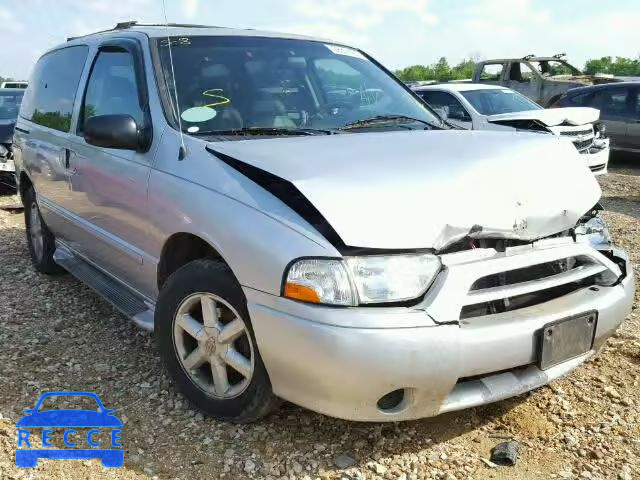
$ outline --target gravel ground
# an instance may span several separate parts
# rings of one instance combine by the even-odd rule
[[[598,357],[579,368],[568,377],[519,398],[432,419],[398,424],[358,424],[332,419],[289,405],[259,424],[238,427],[202,417],[176,392],[161,366],[152,336],[139,330],[71,276],[46,277],[35,273],[29,263],[22,215],[0,211],[0,479],[27,478],[181,478],[397,479],[572,478],[629,480],[640,477],[640,320],[637,308]],[[105,470],[97,460],[41,460],[34,470],[20,470],[13,464],[17,433],[15,425],[24,408],[32,407],[42,392],[62,389],[95,391],[123,422],[122,440],[125,450],[125,465],[122,469]],[[613,165],[610,175],[602,181],[608,218],[615,240],[630,253],[635,264],[640,266],[640,162]],[[521,443],[517,466],[492,468],[484,462],[501,437],[512,437]],[[11,203],[15,198],[2,197],[0,205]]]

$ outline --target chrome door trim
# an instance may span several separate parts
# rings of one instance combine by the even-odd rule
[[[139,265],[143,265],[144,252],[122,240],[122,239],[111,234],[105,230],[73,214],[67,210],[63,209],[44,197],[38,195],[38,201],[39,205],[46,208],[72,222],[77,226],[87,231],[97,239],[130,258]]]

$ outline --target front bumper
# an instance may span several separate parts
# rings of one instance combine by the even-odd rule
[[[12,190],[16,188],[16,184],[15,165],[14,161],[12,157],[10,145],[3,145],[3,147],[9,152],[5,155],[0,155],[0,187],[4,187]]]
[[[427,417],[497,401],[531,390],[567,373],[596,353],[631,310],[635,287],[632,268],[623,252],[617,251],[616,256],[625,260],[627,276],[614,287],[585,288],[544,303],[510,312],[445,323],[452,301],[425,303],[413,308],[360,308],[342,309],[302,304],[247,288],[245,292],[258,346],[276,394],[284,399],[312,410],[332,416],[356,421],[399,421]],[[548,323],[592,310],[600,312],[592,351],[544,371],[538,369],[538,333]],[[384,410],[377,407],[380,398],[398,389],[404,390],[404,398],[398,406]],[[458,268],[458,277],[467,275],[471,264],[457,265],[452,264],[450,269],[454,284]],[[444,296],[436,283],[436,298]],[[476,268],[486,268],[481,261]]]

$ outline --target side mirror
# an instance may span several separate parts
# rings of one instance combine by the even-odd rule
[[[144,136],[136,122],[130,115],[112,114],[114,115],[101,115],[88,118],[85,123],[84,128],[84,138],[87,143],[93,145],[100,147],[139,151],[144,150],[145,146]]]

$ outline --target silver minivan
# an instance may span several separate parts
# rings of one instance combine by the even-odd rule
[[[130,22],[104,32],[73,39],[47,53],[37,62],[22,104],[14,138],[14,153],[30,253],[36,269],[46,274],[66,270],[91,287],[140,326],[154,331],[160,354],[179,389],[199,408],[220,419],[245,422],[263,417],[282,399],[328,415],[361,421],[396,421],[431,416],[507,398],[546,384],[593,356],[630,312],[635,285],[626,254],[612,245],[605,224],[598,215],[600,188],[573,146],[552,136],[525,133],[473,132],[449,129],[409,89],[363,51],[335,42],[258,31],[188,26],[145,26]]]

